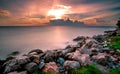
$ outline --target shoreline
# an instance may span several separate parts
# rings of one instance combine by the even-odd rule
[[[33,73],[36,71],[34,70],[38,70],[46,72],[54,72],[51,74],[54,74],[61,73],[61,72],[69,74],[69,70],[74,69],[78,69],[82,67],[90,65],[95,64],[97,68],[101,71],[106,72],[111,69],[114,68],[120,70],[119,57],[120,52],[119,50],[115,50],[105,47],[105,43],[106,39],[107,36],[111,36],[116,33],[117,30],[113,30],[115,31],[107,31],[107,33],[103,35],[96,35],[92,37],[79,36],[76,38],[72,40],[78,43],[75,45],[69,45],[62,49],[58,49],[54,50],[43,51],[40,49],[36,49],[32,50],[24,55],[23,55],[20,57],[9,57],[5,60],[0,60],[0,73],[6,74],[7,73],[13,74],[22,73],[26,74]],[[20,53],[18,52],[16,52],[16,51],[11,54],[14,55],[12,54],[16,55]]]

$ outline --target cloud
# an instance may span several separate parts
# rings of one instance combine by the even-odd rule
[[[0,9],[0,18],[7,18],[11,17],[11,13],[7,10]]]

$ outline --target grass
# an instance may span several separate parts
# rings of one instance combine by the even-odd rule
[[[92,64],[85,67],[82,67],[78,69],[72,69],[67,72],[67,74],[120,74],[120,71],[117,69],[112,69],[105,73],[101,71],[97,68],[95,64]],[[50,72],[45,72],[38,70],[37,70],[32,74],[55,74]],[[64,73],[57,73],[60,74],[66,74]]]
[[[120,36],[111,36],[113,37],[109,37],[108,40],[110,43],[109,45],[108,43],[108,47],[112,49],[119,50],[120,50]]]
[[[70,70],[73,71],[67,74],[104,74],[98,69],[97,69],[95,64],[91,64],[91,65],[84,67],[83,67],[79,69]]]
[[[120,74],[120,71],[116,69],[112,69],[106,74]]]

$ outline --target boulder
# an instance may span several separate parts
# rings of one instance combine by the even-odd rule
[[[43,51],[39,49],[33,49],[35,50],[31,50],[28,54],[39,54],[43,53]]]
[[[92,60],[102,65],[106,65],[107,64],[107,60],[106,55],[105,53],[99,53],[96,55],[92,56]]]
[[[39,66],[37,67],[40,69],[42,69],[45,65],[45,63],[44,62],[40,62]]]
[[[80,60],[81,65],[86,66],[91,64],[92,63],[90,59],[90,56],[87,54],[82,54],[80,57],[79,62]]]
[[[55,55],[54,51],[52,51],[48,50],[47,52],[46,50],[44,57],[42,58],[44,58],[46,63],[54,61],[54,55],[55,57],[54,53]]]
[[[74,41],[84,41],[86,38],[83,36],[79,36],[76,38],[72,40]]]
[[[87,39],[86,42],[86,44],[85,44],[81,47],[80,52],[83,54],[87,54],[91,55],[92,53],[93,52],[89,49],[91,49],[93,45],[98,45],[99,43],[94,39]]]
[[[56,62],[62,66],[63,66],[64,62],[65,62],[64,58],[59,57]]]
[[[58,67],[56,63],[54,62],[48,62],[50,63],[46,63],[43,69],[44,72],[49,72],[53,74],[57,74],[59,71],[58,72]]]
[[[17,71],[8,73],[9,74],[27,74],[27,71],[18,72]]]
[[[36,69],[37,70],[38,67],[36,63],[32,62],[25,65],[25,71],[26,69],[29,73],[33,73]]]
[[[16,71],[21,69],[23,65],[24,65],[30,62],[31,60],[27,57],[23,57],[21,58],[10,60],[4,63],[3,65],[5,69],[4,68],[4,73],[8,73],[12,71]]]
[[[80,68],[80,63],[76,61],[71,61],[67,60],[67,62],[66,60],[63,66],[65,69],[66,70],[75,69]]]

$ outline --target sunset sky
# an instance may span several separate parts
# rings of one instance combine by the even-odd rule
[[[35,26],[44,25],[44,23],[49,23],[49,20],[56,19],[63,19],[70,18],[72,20],[77,20],[83,22],[88,25],[108,25],[115,25],[117,21],[120,16],[120,0],[0,0],[0,26]]]

